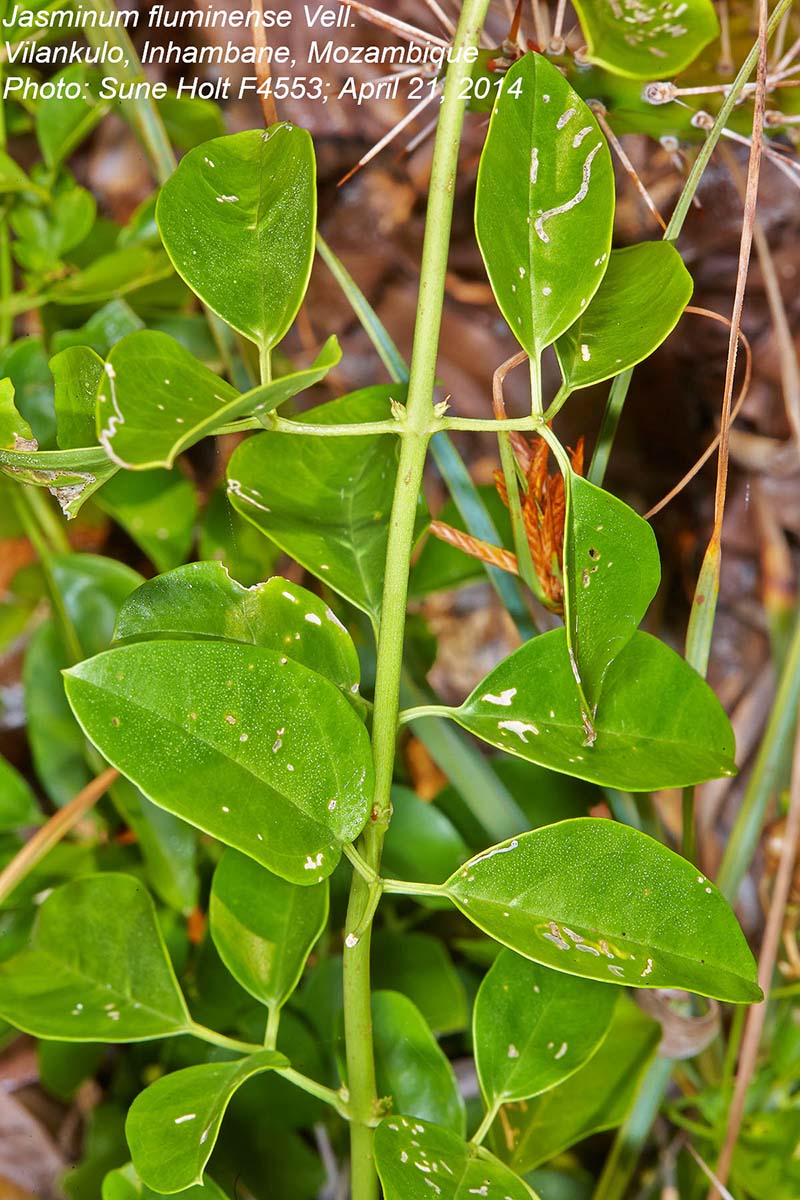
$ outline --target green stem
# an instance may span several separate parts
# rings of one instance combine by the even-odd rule
[[[731,903],[735,902],[740,887],[755,854],[770,801],[775,798],[786,777],[800,699],[800,616],[798,616],[768,722],[739,812],[736,818],[717,877],[717,885]]]
[[[199,1024],[192,1022],[188,1031],[190,1035],[209,1044],[225,1049],[248,1055],[260,1052],[264,1047],[255,1043],[250,1043],[235,1039]]]
[[[472,1138],[470,1140],[474,1146],[480,1146],[485,1139],[500,1109],[502,1102],[498,1100],[491,1106],[487,1109],[479,1126]]]
[[[268,1007],[268,1015],[264,1039],[264,1044],[265,1048],[272,1049],[276,1048],[281,1016],[281,1005],[273,1004]]]
[[[302,1090],[328,1104],[336,1110],[343,1118],[348,1119],[350,1114],[345,1097],[340,1093],[321,1084],[290,1067],[276,1068],[275,1072]],[[196,1023],[192,1022],[189,1031],[190,1035],[209,1044],[245,1055],[254,1055],[265,1048],[257,1044],[240,1041]]]
[[[465,108],[460,92],[473,67],[466,61],[465,48],[477,45],[490,0],[465,0],[454,42],[454,61],[448,69],[434,150],[404,432],[389,530],[381,617],[378,641],[372,745],[375,771],[375,791],[371,818],[361,839],[360,852],[372,870],[379,871],[384,836],[388,824],[398,718],[409,565],[418,499],[421,488],[430,426],[434,415],[433,398],[460,140]],[[347,1073],[351,1104],[351,1200],[378,1200],[378,1182],[373,1159],[372,1125],[378,1114],[371,1016],[370,965],[371,923],[355,946],[345,949],[343,975]],[[360,875],[353,874],[346,928],[359,929],[370,902],[370,887]]]
[[[445,884],[436,884],[390,879],[381,880],[383,891],[388,894],[397,894],[426,896],[449,895]]]
[[[447,706],[434,704],[422,705],[416,707],[405,709],[399,714],[399,724],[402,725],[424,717],[450,717],[452,713],[452,709]]]

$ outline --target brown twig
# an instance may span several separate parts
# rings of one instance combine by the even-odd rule
[[[4,901],[13,890],[45,856],[48,852],[64,838],[96,803],[118,777],[119,773],[115,768],[109,768],[93,780],[62,808],[57,811],[29,840],[19,852],[0,873],[0,902]]]
[[[606,118],[606,109],[601,101],[589,101],[589,106],[608,141],[645,204],[663,231],[666,232],[667,226],[652,198],[623,147],[621,141],[615,134]]]
[[[644,515],[644,519],[649,520],[671,502],[699,472],[720,444],[722,435],[721,430],[690,469],[666,495]],[[748,394],[752,371],[752,352],[748,339],[739,329],[739,338],[745,351],[746,360],[745,375],[739,394],[730,414],[729,429],[737,417]],[[717,313],[699,306],[687,306],[684,312],[710,318],[730,328],[732,324],[731,320]]]
[[[789,807],[784,837],[759,958],[758,978],[766,999],[750,1008],[746,1021],[734,1089],[728,1116],[726,1135],[716,1170],[717,1179],[723,1187],[727,1184],[735,1148],[742,1122],[748,1088],[756,1066],[761,1035],[766,1015],[768,995],[775,967],[786,905],[791,886],[800,832],[800,724],[798,724],[795,740]],[[720,1200],[724,1195],[715,1184],[709,1194],[708,1200]]]
[[[259,93],[264,120],[267,127],[271,126],[278,121],[277,109],[270,85],[271,72],[267,54],[267,42],[263,15],[263,0],[251,0],[251,8],[256,17],[253,27],[253,41],[257,54],[255,68],[259,86]]]

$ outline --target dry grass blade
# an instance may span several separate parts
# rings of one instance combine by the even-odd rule
[[[108,768],[93,780],[62,808],[57,811],[29,840],[0,873],[0,902],[4,900],[54,846],[62,840],[97,802],[120,775],[116,768]]]
[[[267,43],[264,19],[263,0],[251,0],[251,9],[257,18],[253,26],[253,41],[257,56],[255,68],[259,86],[259,95],[265,124],[268,127],[278,122],[278,116],[277,109],[270,85],[271,74],[267,52]]]
[[[688,485],[714,453],[721,443],[721,430],[690,469],[681,479],[660,501],[644,514],[644,519],[649,520],[664,508]],[[730,413],[729,429],[737,417],[748,394],[752,371],[752,352],[748,339],[739,329],[738,337],[745,351],[746,362],[744,379],[738,396]],[[685,312],[710,318],[730,328],[732,324],[731,320],[711,310],[696,306],[687,306]]]
[[[784,837],[759,958],[758,971],[760,985],[766,996],[771,986],[780,941],[785,910],[790,891],[800,832],[800,723],[796,732],[789,807]],[[743,1119],[748,1088],[756,1066],[761,1036],[766,1015],[767,999],[750,1008],[746,1021],[733,1095],[728,1115],[727,1130],[716,1173],[718,1181],[709,1193],[708,1200],[723,1200],[736,1144]]]

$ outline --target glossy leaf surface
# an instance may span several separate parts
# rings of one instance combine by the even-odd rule
[[[466,1128],[465,1108],[451,1064],[438,1044],[418,1009],[407,997],[393,991],[377,991],[372,994],[372,1005],[378,1094],[392,1096],[392,1110],[435,1123],[464,1137]]]
[[[559,1086],[519,1106],[506,1107],[507,1135],[495,1137],[496,1151],[517,1171],[526,1172],[594,1133],[620,1125],[631,1108],[644,1071],[655,1052],[661,1035],[660,1026],[647,1016],[624,996],[620,997],[609,1034],[598,1050],[581,1069]]]
[[[607,819],[577,818],[529,832],[477,855],[446,883],[448,895],[472,922],[511,949],[546,966],[575,975],[634,987],[677,988],[733,1002],[754,1002],[760,998],[755,962],[733,913],[723,896],[690,862],[635,829]]]
[[[159,466],[171,467],[179,454],[205,436],[242,417],[268,413],[293,396],[320,381],[342,356],[335,338],[330,338],[312,367],[285,376],[240,395],[218,375],[208,369],[173,338],[161,332],[141,331],[129,335],[112,348],[97,399],[98,437],[112,459],[125,467],[144,470]]]
[[[500,1102],[525,1100],[558,1085],[582,1066],[598,1048],[607,1032],[619,994],[614,988],[547,969],[507,949],[502,950],[482,982],[474,1007],[473,1028],[476,1065],[483,1096],[488,1107]]]
[[[614,208],[614,179],[609,150],[593,114],[556,67],[539,54],[526,54],[508,71],[504,88],[495,106],[479,168],[476,202],[476,227],[479,244],[497,303],[517,341],[534,357],[568,329],[587,306],[603,278],[610,250]]]
[[[673,330],[691,297],[693,286],[692,279],[675,247],[667,240],[643,243],[610,252],[606,273],[596,293],[577,321],[556,341],[555,346],[565,385],[571,390],[587,387],[610,378],[634,366],[650,355]]]
[[[687,0],[678,4],[671,0],[657,0],[648,6],[639,5],[633,0],[626,0],[622,5],[613,5],[603,0],[577,0],[575,7],[587,40],[589,57],[593,62],[606,67],[614,73],[639,79],[659,79],[670,78],[685,68],[719,32],[719,25],[713,4],[708,0]]]
[[[536,637],[498,665],[453,715],[456,721],[485,741],[519,757],[592,782],[634,791],[683,786],[735,772],[733,734],[727,716],[709,686],[683,659],[663,643],[639,631],[619,653],[606,674],[594,724],[597,736],[593,746],[588,746],[563,628]],[[549,687],[542,689],[540,680],[547,679]]]
[[[233,579],[219,562],[191,563],[145,583],[130,596],[119,612],[114,639],[124,641],[154,638],[204,638],[253,644],[278,651],[332,680],[346,695],[354,696],[359,690],[360,669],[357,653],[349,635],[327,605],[311,592],[279,575],[247,589]]]
[[[209,913],[211,934],[221,958],[237,981],[260,1002],[272,1006],[282,1006],[297,986],[309,953],[325,927],[328,914],[328,881],[312,887],[301,888],[273,874],[249,858],[229,849],[216,868],[212,883]]]
[[[233,328],[268,350],[287,332],[302,302],[313,260],[316,219],[316,170],[312,141],[306,131],[281,122],[266,131],[252,130],[210,141],[188,152],[162,190],[156,212],[163,240],[175,268],[195,293]]]
[[[233,454],[228,469],[228,493],[234,508],[303,566],[373,618],[380,612],[389,518],[397,470],[397,440],[394,435],[325,437],[267,432],[246,440]],[[390,398],[398,399],[399,387],[376,387],[363,390],[303,413],[303,423],[346,424],[390,419]]]
[[[352,841],[366,822],[373,780],[368,736],[355,713],[331,682],[274,651],[228,642],[175,642],[143,642],[113,650],[76,666],[66,673],[66,692],[81,726],[107,759],[131,779],[154,802],[245,853],[289,881],[310,885],[329,875],[339,860],[342,843]]]
[[[585,694],[591,705],[598,705],[603,681],[610,665],[634,634],[658,588],[661,575],[658,547],[651,526],[621,500],[570,471],[565,532],[564,564],[566,577],[565,608],[570,641]]]
[[[131,876],[108,873],[70,881],[52,893],[41,906],[28,949],[0,965],[0,1015],[17,1027],[36,1036],[67,1041],[133,1042],[172,1036],[187,1031],[190,1019],[162,939],[153,904],[142,885]]]
[[[155,1192],[140,1180],[132,1163],[108,1173],[103,1181],[102,1200],[157,1200],[162,1193]],[[188,1200],[228,1200],[224,1192],[208,1177],[204,1177],[203,1184],[186,1189],[182,1194]]]
[[[381,1122],[375,1133],[375,1161],[384,1191],[385,1200],[429,1200],[433,1194],[444,1200],[469,1200],[474,1196],[496,1196],[508,1200],[536,1200],[535,1194],[529,1186],[500,1162],[479,1152],[452,1131],[409,1117],[392,1115]]]
[[[126,1134],[136,1172],[144,1183],[161,1193],[173,1194],[202,1182],[203,1170],[213,1150],[226,1108],[236,1090],[251,1077],[265,1071],[290,1065],[284,1056],[272,1050],[265,1050],[241,1060],[194,1066],[165,1076],[140,1093],[131,1107],[126,1123]]]
[[[237,393],[229,384],[201,364],[174,339],[160,332],[139,331],[124,338],[111,350],[97,395],[97,437],[112,461],[123,467],[146,468],[171,465],[180,449],[192,442],[195,429],[236,397]]]

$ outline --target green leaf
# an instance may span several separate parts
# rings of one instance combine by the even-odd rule
[[[129,335],[112,347],[97,395],[97,438],[113,462],[124,468],[146,469],[158,466],[171,467],[178,453],[195,440],[194,432],[238,396],[233,388],[199,362],[171,337],[158,332],[140,331]]]
[[[430,934],[415,932],[392,933],[380,930],[373,935],[372,972],[373,984],[376,988],[401,992],[413,1002],[432,1030],[439,1036],[464,1030],[468,1023],[468,1009],[465,988],[443,942]]]
[[[358,694],[360,675],[358,656],[350,636],[326,604],[318,596],[278,575],[246,589],[232,578],[220,562],[191,563],[148,582],[131,595],[120,611],[115,632],[115,640],[128,641],[150,638],[204,638],[253,644],[279,651],[333,681],[350,699]]]
[[[342,356],[336,338],[329,339],[312,367],[293,373],[241,395],[201,363],[173,338],[159,332],[140,331],[123,338],[110,352],[105,375],[97,396],[98,438],[111,458],[121,466],[141,471],[160,466],[171,467],[178,455],[196,442],[240,417],[267,414],[290,398],[320,381]]]
[[[103,375],[103,361],[90,347],[77,346],[65,349],[50,360],[50,367],[55,383],[55,407],[57,423],[57,439],[59,448],[63,450],[94,446],[96,442],[94,413],[97,390]]]
[[[284,1056],[269,1049],[237,1061],[215,1063],[191,1067],[163,1077],[139,1094],[130,1109],[125,1127],[134,1167],[144,1183],[159,1193],[172,1194],[202,1183],[204,1168],[213,1150],[226,1108],[236,1090],[251,1077],[267,1070],[285,1068],[290,1064]]]
[[[386,1200],[430,1200],[432,1195],[442,1200],[470,1200],[474,1196],[496,1196],[508,1200],[537,1200],[536,1195],[524,1181],[486,1151],[473,1146],[451,1131],[413,1118],[392,1115],[381,1122],[375,1133],[375,1160]]]
[[[607,143],[592,113],[556,67],[539,54],[526,54],[507,73],[504,89],[496,102],[479,168],[476,201],[476,232],[496,301],[518,342],[535,359],[579,317],[599,286],[607,266],[614,214],[614,175]]]
[[[34,440],[30,426],[21,416],[15,405],[15,388],[13,382],[8,378],[0,381],[0,446],[8,450],[31,449],[36,449],[36,444]]]
[[[513,950],[541,964],[574,975],[633,987],[682,989],[734,1003],[755,1002],[761,997],[754,960],[732,910],[717,889],[687,860],[633,828],[606,819],[576,818],[532,831],[477,855],[446,882],[446,893],[474,924]]]
[[[0,194],[5,194],[17,192],[31,191],[36,190],[26,174],[6,152],[0,150]]]
[[[642,1012],[624,996],[620,996],[610,1031],[599,1049],[582,1068],[559,1086],[518,1107],[508,1106],[505,1111],[508,1136],[512,1142],[512,1150],[508,1149],[505,1138],[495,1137],[497,1152],[516,1170],[522,1173],[554,1158],[564,1150],[594,1133],[620,1125],[631,1108],[643,1073],[655,1051],[661,1036],[661,1027]]]
[[[675,247],[664,240],[643,243],[611,252],[606,273],[591,302],[578,319],[554,344],[565,386],[571,391],[604,381],[636,365],[650,355],[673,330],[691,297],[693,281]]]
[[[509,950],[502,950],[483,980],[476,999],[473,1018],[473,1035],[477,1073],[487,1108],[508,1101],[523,1101],[562,1083],[589,1059],[605,1038],[619,994],[614,988],[544,968]]]
[[[160,571],[168,571],[184,561],[193,545],[198,507],[197,495],[192,481],[178,471],[155,470],[145,473],[128,471],[116,473],[94,497],[95,503],[118,523]]]
[[[594,723],[597,739],[589,747],[563,629],[557,629],[533,639],[499,664],[452,715],[457,722],[483,740],[514,755],[582,779],[625,790],[642,791],[684,786],[735,773],[733,732],[725,712],[704,680],[678,655],[658,639],[637,631],[608,669]]]
[[[280,341],[293,322],[305,293],[313,260],[316,219],[316,169],[312,142],[307,132],[284,122],[264,131],[252,130],[210,141],[187,153],[159,196],[157,217],[164,244],[176,269],[193,291],[232,327],[267,350]]]
[[[711,0],[688,0],[676,7],[672,0],[657,0],[649,6],[632,9],[608,3],[604,0],[576,0],[575,6],[587,41],[589,60],[618,74],[639,79],[660,79],[671,78],[688,66],[704,47],[719,35],[719,23]]]
[[[154,1191],[141,1182],[132,1164],[110,1172],[103,1181],[102,1200],[159,1200],[160,1193]],[[227,1195],[206,1175],[202,1184],[184,1190],[181,1194],[188,1200],[228,1200]]]
[[[170,141],[180,150],[187,151],[201,143],[225,135],[225,122],[221,109],[213,101],[191,96],[183,95],[171,91],[168,95],[156,101]]]
[[[376,620],[379,615],[384,575],[388,527],[397,469],[397,438],[393,435],[325,437],[267,432],[246,440],[233,454],[228,469],[228,492],[233,507],[304,567]],[[371,422],[390,418],[390,399],[402,398],[403,389],[396,386],[367,388],[303,413],[303,423],[326,425]]]
[[[421,1013],[408,997],[392,991],[377,991],[372,993],[372,1007],[378,1095],[392,1097],[392,1109],[412,1117],[435,1123],[463,1137],[466,1130],[466,1115],[465,1108],[451,1064],[439,1046]]]
[[[69,1041],[131,1042],[174,1036],[189,1030],[191,1022],[160,932],[154,906],[141,884],[131,876],[108,873],[70,881],[53,892],[40,907],[29,948],[0,965],[0,1014],[14,1026],[34,1036]]]
[[[342,845],[358,836],[367,818],[371,798],[372,769],[369,739],[362,723],[335,687],[325,679],[275,651],[228,642],[175,642],[142,642],[104,653],[65,672],[67,696],[82,727],[104,756],[160,806],[245,853],[289,881],[309,885],[328,876],[339,861]]]
[[[211,935],[222,960],[238,982],[260,1002],[271,1007],[281,1007],[296,988],[309,954],[325,927],[328,915],[328,880],[312,888],[301,888],[271,873],[252,860],[229,849],[216,868],[212,883],[209,914]]]
[[[621,500],[570,471],[567,486],[567,510],[564,558],[565,582],[565,617],[569,641],[585,695],[594,709],[597,704],[608,668],[634,634],[658,588],[661,574],[658,547],[651,526]]]
[[[0,833],[10,832],[25,826],[42,824],[42,814],[33,792],[24,777],[4,758],[0,757]]]
[[[58,806],[66,804],[92,777],[85,760],[86,743],[67,703],[60,671],[70,665],[70,659],[54,621],[50,617],[35,630],[25,656],[23,676],[28,739],[37,775],[49,797]],[[53,578],[84,653],[88,655],[100,652],[110,644],[117,612],[124,597],[141,582],[141,576],[123,563],[93,555],[69,554],[52,558],[51,565]]]
[[[109,108],[109,104],[99,99],[96,86],[100,80],[99,72],[92,70],[82,63],[74,63],[52,77],[54,87],[78,83],[81,88],[81,96],[71,99],[57,95],[39,102],[35,113],[36,134],[45,163],[53,170],[66,161],[102,118]]]

